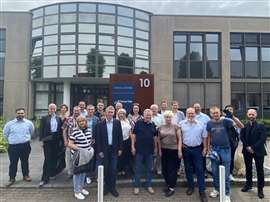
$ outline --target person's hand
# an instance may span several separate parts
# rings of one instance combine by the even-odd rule
[[[104,158],[104,154],[105,153],[101,152],[98,154],[100,158]]]
[[[121,156],[122,154],[122,150],[119,150],[118,152],[118,156]]]
[[[178,150],[178,158],[181,159],[182,159],[183,155],[182,156],[182,151]]]
[[[205,157],[207,154],[207,149],[205,147],[202,152],[202,155]]]
[[[246,148],[249,153],[254,154],[254,150],[249,146]]]
[[[136,150],[133,146],[131,150],[132,154],[133,155],[135,156],[136,152]]]
[[[64,139],[64,146],[67,147],[68,145],[68,140],[66,139]]]

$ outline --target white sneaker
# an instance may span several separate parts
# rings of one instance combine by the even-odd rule
[[[234,178],[233,175],[230,174],[230,180],[233,181],[236,179]]]
[[[231,202],[230,196],[226,195],[225,198],[225,202]]]
[[[90,177],[86,177],[86,182],[87,184],[91,184],[92,182],[91,178]]]
[[[90,194],[89,193],[86,189],[82,189],[81,192],[82,194],[86,196]]]
[[[74,193],[75,198],[79,200],[84,200],[85,198],[85,196],[81,193]]]
[[[217,190],[213,189],[214,190],[210,193],[210,197],[215,198],[219,196],[219,192]]]

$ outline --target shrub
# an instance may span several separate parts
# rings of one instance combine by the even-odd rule
[[[6,140],[3,135],[3,128],[5,123],[4,119],[0,117],[0,153],[4,153],[8,151],[7,150],[8,145]]]

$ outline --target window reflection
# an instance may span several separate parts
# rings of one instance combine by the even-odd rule
[[[44,29],[44,35],[57,34],[58,32],[58,25],[52,25],[50,26],[45,26]]]
[[[31,13],[33,13],[33,18],[35,18],[43,16],[43,8],[35,10]]]
[[[52,5],[54,6],[49,6],[45,7],[45,15],[54,14],[58,13],[58,5]]]
[[[133,57],[133,48],[119,47],[118,46],[117,52],[118,50],[118,55],[124,54],[128,56],[129,57]]]
[[[184,43],[178,44],[180,43],[176,43],[175,45],[174,43],[174,58],[175,60],[186,59],[186,44]]]
[[[124,7],[118,6],[118,15],[128,16],[129,17],[133,17],[133,9]]]
[[[141,11],[136,10],[135,12],[136,18],[137,18],[149,21],[149,14],[146,13]]]
[[[203,52],[202,48],[202,44],[200,43],[191,43],[190,46],[190,60],[199,61],[203,60],[202,59],[202,52]]]
[[[270,76],[270,48],[261,48],[262,61],[261,66],[262,64],[262,76],[265,78],[269,78]]]
[[[42,28],[37,29],[33,30],[32,31],[32,37],[34,37],[42,35]]]
[[[58,15],[52,15],[50,16],[45,16],[44,23],[46,25],[54,24],[58,24]]]
[[[32,27],[34,28],[42,26],[43,22],[43,18],[36,18],[38,19],[34,19],[32,22]]]
[[[79,6],[79,11],[82,12],[96,12],[96,4],[82,3],[80,3]]]
[[[118,36],[118,45],[123,46],[127,46],[132,47],[133,45],[133,38],[124,37]]]
[[[131,28],[129,28],[118,26],[118,35],[126,36],[133,37],[133,29]]]
[[[99,23],[111,24],[115,24],[115,16],[113,15],[99,14],[98,13],[98,17]]]
[[[44,45],[55,44],[59,43],[58,42],[58,36],[56,35],[52,35],[50,36],[45,36],[44,39]]]
[[[63,23],[72,23],[76,22],[76,14],[61,14],[60,19],[62,24]]]
[[[130,57],[128,54],[122,53],[118,56],[117,62],[118,66],[126,66],[133,67],[133,57]]]
[[[43,64],[46,65],[53,65],[57,64],[57,56],[45,56],[43,59]]]
[[[56,55],[57,53],[57,46],[44,46],[44,55]]]
[[[60,64],[76,64],[76,56],[74,55],[60,55]]]
[[[114,45],[114,37],[112,36],[103,35],[99,35],[99,44],[105,44]]]
[[[136,28],[144,30],[149,30],[149,23],[147,22],[142,21],[138,20],[136,20]]]
[[[99,25],[99,32],[101,33],[114,34],[115,30],[114,26],[106,25]]]
[[[80,34],[78,35],[79,41],[79,43],[95,43],[96,41],[96,35],[92,34]]]
[[[64,78],[65,77],[69,77],[69,78],[74,76],[75,74],[76,76],[76,67],[75,65],[73,66],[60,66],[59,69],[59,76]]]
[[[136,30],[136,37],[139,38],[145,39],[148,40],[149,38],[149,33],[144,31],[138,30]]]
[[[60,12],[64,12],[62,13],[69,12],[76,12],[77,8],[76,10],[77,5],[75,4],[62,4],[60,7]]]
[[[112,5],[100,4],[98,6],[98,12],[107,13],[115,13],[115,6]]]
[[[95,48],[95,45],[91,45],[89,44],[87,45],[79,45],[78,49],[79,47],[78,52],[80,54],[87,54],[92,50],[90,49]]]
[[[43,69],[43,77],[46,78],[57,78],[57,66],[44,66]]]
[[[96,24],[80,24],[78,25],[79,27],[79,32],[82,33],[95,33],[96,31]]]
[[[149,61],[147,60],[136,59],[135,62],[135,67],[138,68],[143,68],[148,69],[149,67]]]
[[[75,43],[75,35],[61,35],[61,44],[66,43]]]
[[[94,23],[96,23],[96,14],[89,14],[83,13],[79,13],[79,22]]]
[[[124,17],[118,16],[118,25],[121,25],[133,27],[133,19]]]
[[[136,40],[136,48],[138,48],[148,50],[149,46],[148,42],[146,41]]]
[[[203,63],[200,61],[190,61],[190,78],[203,78]]]

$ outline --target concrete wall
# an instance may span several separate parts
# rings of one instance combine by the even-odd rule
[[[230,76],[230,32],[270,32],[270,18],[237,17],[197,16],[176,16],[154,15],[151,18],[151,70],[155,77],[155,102],[159,104],[162,98],[166,98],[169,100],[173,99],[173,31],[200,32],[221,32],[221,43],[222,48],[221,51],[222,57],[221,62],[222,67],[221,72],[222,98],[221,102],[223,107],[231,102],[231,92],[230,85],[231,81]]]
[[[31,83],[29,80],[29,59],[31,43],[31,13],[25,12],[2,12],[0,15],[0,27],[6,29],[6,47],[5,64],[4,87],[4,108],[3,110],[4,118],[9,119],[14,117],[14,110],[19,107],[25,107],[27,110],[27,116],[31,117],[32,113],[32,106],[30,106],[32,101],[31,87]]]

